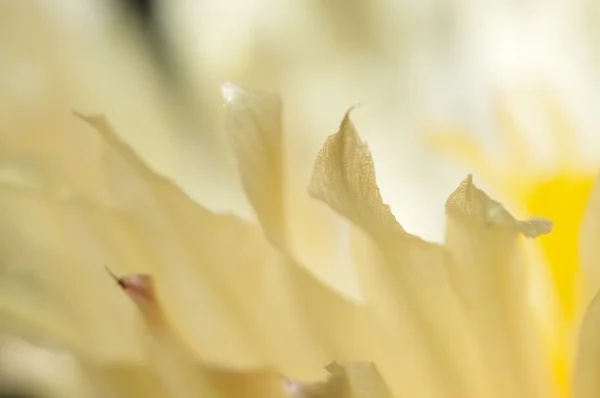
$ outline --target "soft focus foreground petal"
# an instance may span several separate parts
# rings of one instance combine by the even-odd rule
[[[475,187],[469,175],[448,199],[446,206],[448,220],[447,224],[446,245],[455,260],[449,269],[452,282],[468,314],[470,324],[476,332],[477,339],[486,358],[489,374],[493,376],[494,389],[499,396],[510,397],[550,397],[548,369],[540,364],[549,363],[542,355],[539,339],[528,302],[526,272],[519,240],[520,235],[533,237],[550,232],[553,222],[542,218],[520,221],[515,219],[497,202]]]
[[[76,359],[66,351],[56,346],[51,348],[38,342],[39,346],[25,339],[4,331],[0,338],[0,390],[3,394],[7,391],[29,394],[33,397],[58,398],[93,398],[95,393],[87,381]]]
[[[281,371],[293,377],[312,379],[322,374],[321,366],[325,359],[310,337],[302,316],[293,296],[293,286],[287,275],[288,262],[283,254],[272,247],[259,229],[234,217],[212,214],[194,203],[174,185],[149,170],[117,136],[103,118],[89,117],[85,119],[94,126],[108,143],[143,180],[156,202],[139,217],[148,223],[148,214],[166,213],[158,225],[151,223],[142,226],[149,231],[158,230],[170,234],[175,249],[154,260],[157,278],[164,290],[163,299],[174,325],[179,328],[200,355],[206,360],[227,365],[256,366],[262,363],[276,364]],[[132,213],[141,211],[141,197],[130,202]],[[161,236],[157,244],[168,238]],[[122,173],[114,179],[123,179]],[[205,309],[201,305],[213,306]]]
[[[575,365],[574,380],[574,394],[575,398],[594,398],[600,396],[600,340],[598,337],[600,334],[600,293],[597,293],[591,302],[585,314],[579,335]]]
[[[103,266],[104,262],[138,271],[155,272],[161,276],[160,289],[164,289],[173,309],[173,315],[183,329],[199,331],[195,348],[209,359],[245,366],[253,366],[262,361],[236,316],[235,306],[222,293],[214,276],[203,274],[202,264],[235,264],[232,239],[253,232],[235,229],[236,220],[220,219],[198,207],[169,182],[155,175],[109,137],[105,141],[85,130],[79,125],[49,126],[48,131],[35,132],[25,131],[6,136],[3,148],[5,165],[30,174],[35,188],[3,185],[1,193],[3,228],[3,282],[12,287],[2,290],[3,300],[8,300],[6,307],[34,320],[51,320],[91,355],[98,358],[129,359],[139,345],[127,327],[132,317],[130,305],[114,293]],[[182,223],[182,214],[194,219],[195,229]],[[219,226],[225,228],[229,233],[211,234]],[[227,341],[221,348],[217,341]],[[44,133],[53,134],[50,141]]]
[[[200,364],[194,357],[168,323],[162,312],[159,297],[152,291],[153,287],[151,278],[143,275],[133,275],[118,279],[119,284],[137,305],[142,314],[150,335],[146,346],[149,362],[148,366],[123,366],[114,365],[93,369],[94,381],[104,387],[104,392],[117,393],[119,397],[140,396],[182,398],[204,396],[230,398],[284,398],[319,397],[328,398],[345,397],[386,398],[390,396],[384,383],[374,366],[368,363],[333,363],[326,368],[330,375],[326,382],[306,383],[282,377],[279,373],[267,370],[236,371]],[[147,390],[153,395],[145,395]]]
[[[600,246],[598,243],[598,237],[600,237],[600,180],[597,179],[589,197],[587,206],[582,220],[579,243],[579,249],[581,261],[581,265],[584,277],[583,309],[587,306],[597,294],[600,289]]]
[[[171,396],[161,383],[161,381],[157,376],[151,363],[139,363],[121,362],[99,363],[95,361],[83,362],[82,367],[85,373],[87,381],[96,393],[94,396],[99,398],[103,397],[126,398],[170,398]]]
[[[281,101],[278,95],[264,92],[248,90],[230,83],[225,83],[222,88],[227,110],[225,121],[230,143],[239,162],[239,170],[244,187],[268,238],[273,240],[275,245],[283,248],[286,244],[285,218],[284,187],[284,179],[283,142],[281,119]]]
[[[172,326],[199,359],[236,368],[254,368],[270,364],[291,377],[310,380],[323,375],[322,365],[326,360],[309,340],[298,308],[292,299],[293,285],[285,276],[288,263],[269,243],[260,229],[235,217],[216,215],[195,204],[172,183],[151,171],[126,144],[120,141],[102,117],[82,117],[100,131],[99,135],[93,134],[75,119],[48,125],[46,130],[27,130],[1,135],[0,217],[3,222],[0,251],[2,282],[0,302],[4,311],[31,321],[42,331],[95,360],[129,362],[142,356],[134,322],[136,315],[130,303],[117,293],[102,263],[108,263],[114,272],[144,272],[155,276],[166,314]],[[307,275],[317,293],[330,294]]]
[[[205,396],[219,398],[252,397],[281,398],[285,396],[284,382],[283,377],[274,372],[264,371],[242,372],[234,371],[202,364],[197,359],[193,353],[180,338],[178,334],[171,326],[163,310],[160,297],[155,289],[153,278],[147,275],[131,275],[117,279],[118,284],[137,306],[142,315],[149,334],[146,346],[147,357],[153,372],[158,380],[160,386],[169,398],[188,398]]]
[[[286,383],[288,393],[291,398],[389,398],[392,396],[388,390],[385,382],[381,377],[377,369],[372,363],[364,362],[333,362],[326,367],[330,374],[328,379],[323,382],[309,384],[307,383],[301,383],[289,380]]]
[[[428,243],[406,233],[396,221],[388,206],[383,203],[376,181],[373,160],[366,144],[361,141],[347,113],[337,133],[329,137],[318,156],[309,189],[311,195],[327,204],[354,225],[351,244],[357,265],[369,315],[378,335],[378,345],[373,353],[373,358],[395,396],[428,397],[474,397],[486,395],[485,381],[481,373],[480,361],[463,313],[447,279],[446,270],[447,255],[440,246]]]
[[[238,168],[245,191],[269,239],[280,249],[284,248],[290,255],[322,280],[352,298],[360,298],[355,279],[355,271],[348,259],[341,231],[344,227],[339,217],[330,213],[306,194],[304,179],[300,177],[305,166],[290,154],[297,149],[292,146],[302,141],[284,135],[282,121],[282,104],[278,94],[256,90],[226,82],[221,87],[226,112],[225,122],[228,138],[238,163]]]
[[[103,239],[104,229],[118,224],[120,220],[113,212],[91,206],[81,201],[63,201],[50,194],[23,187],[2,185],[0,189],[0,217],[4,226],[0,231],[1,282],[0,303],[7,320],[12,325],[14,317],[28,320],[40,334],[46,333],[76,349],[81,350],[96,358],[109,360],[139,357],[139,345],[131,326],[133,315],[131,306],[125,301],[111,293],[110,284],[101,268],[102,251],[109,251],[113,242],[109,239]],[[91,220],[99,230],[93,230],[86,220]]]
[[[284,300],[293,299],[280,319],[279,336],[285,336],[280,352],[286,352],[285,348],[292,333],[298,334],[308,324],[311,330],[310,338],[314,343],[305,342],[305,352],[311,343],[319,347],[318,356],[327,361],[369,357],[374,338],[373,329],[366,317],[365,308],[344,298],[325,283],[318,281],[311,272],[297,262],[288,239],[289,232],[297,225],[295,221],[302,222],[306,220],[290,220],[285,201],[285,184],[294,182],[285,181],[285,170],[281,125],[281,104],[278,95],[226,83],[222,87],[227,112],[226,123],[230,141],[237,160],[240,174],[249,200],[253,206],[267,238],[282,251],[280,268],[272,267],[269,271],[287,284],[292,290],[282,290],[282,297],[272,299],[283,306]],[[297,319],[305,319],[306,325],[297,325]],[[316,230],[324,226],[320,223],[311,227]],[[305,193],[306,201],[315,202]],[[304,246],[305,250],[312,251],[314,247]],[[284,333],[283,328],[293,328]],[[276,337],[270,341],[275,345]]]

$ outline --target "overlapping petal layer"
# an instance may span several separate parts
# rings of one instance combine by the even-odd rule
[[[353,263],[360,280],[365,304],[349,300],[315,277],[295,256],[286,237],[293,225],[286,219],[280,99],[270,94],[229,86],[227,126],[246,193],[256,212],[260,226],[229,215],[213,214],[188,198],[174,183],[150,170],[100,116],[78,116],[85,122],[51,129],[52,145],[37,131],[3,135],[0,196],[0,216],[6,228],[0,229],[1,288],[0,299],[3,329],[52,350],[52,343],[74,354],[84,372],[79,376],[88,389],[78,396],[169,397],[392,397],[558,397],[551,381],[550,360],[545,356],[526,296],[528,288],[520,239],[550,232],[553,223],[540,217],[520,222],[466,178],[448,199],[446,244],[439,245],[426,242],[405,232],[381,197],[370,152],[346,114],[337,133],[329,137],[318,156],[308,193],[327,205],[347,222]],[[149,302],[122,293],[105,271],[105,263],[117,274],[150,274],[153,282],[134,292],[151,292]],[[586,354],[594,356],[593,304],[581,339]],[[583,369],[593,372],[594,359],[582,359]],[[577,380],[589,380],[580,372]]]

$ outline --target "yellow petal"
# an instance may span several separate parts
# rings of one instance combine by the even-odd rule
[[[376,238],[387,233],[395,233],[404,231],[397,222],[388,205],[384,204],[376,181],[373,160],[367,145],[360,141],[359,136],[349,118],[351,108],[346,114],[337,133],[328,137],[316,160],[309,188],[309,194],[327,204],[354,224],[362,227]]]
[[[596,295],[600,289],[600,246],[597,239],[600,235],[600,181],[596,180],[589,197],[587,206],[582,220],[579,243],[579,252],[581,260],[581,265],[584,276],[585,289],[583,296],[583,309],[587,306]]]
[[[100,396],[112,396],[120,398],[170,398],[207,396],[229,398],[283,398],[288,397],[285,386],[285,378],[276,372],[263,370],[247,371],[238,371],[208,367],[196,362],[188,361],[168,350],[171,346],[165,346],[161,351],[153,350],[155,357],[147,364],[115,363],[105,364],[87,364],[85,368],[87,377],[91,385]],[[166,343],[163,336],[161,343]]]
[[[446,239],[446,244],[454,259],[449,269],[452,282],[463,303],[483,354],[486,359],[487,372],[492,378],[492,386],[499,396],[512,397],[533,396],[549,396],[548,368],[539,365],[548,362],[542,355],[539,339],[528,302],[526,272],[518,235],[533,237],[550,232],[553,223],[542,217],[524,221],[517,220],[499,203],[490,198],[473,184],[471,176],[468,176],[448,199],[446,209],[448,217]]]
[[[93,388],[97,396],[108,396],[118,398],[136,398],[140,397],[155,398],[170,398],[169,392],[165,388],[156,374],[154,369],[150,363],[137,363],[123,362],[99,363],[94,361],[84,362],[83,367],[85,371],[89,385]]]
[[[333,363],[328,365],[327,369],[332,375],[334,379],[341,379],[341,381],[346,387],[342,389],[347,392],[341,396],[357,398],[390,398],[391,396],[385,382],[381,377],[373,364],[367,363],[353,362],[355,363]]]
[[[204,396],[229,398],[262,396],[275,398],[284,396],[284,386],[283,379],[274,372],[263,371],[239,372],[222,368],[217,368],[201,364],[171,326],[165,316],[160,297],[156,290],[152,276],[135,274],[115,279],[123,290],[136,304],[142,315],[150,335],[146,347],[152,369],[168,397],[177,398],[189,398]]]
[[[226,110],[225,124],[233,151],[238,163],[238,168],[246,194],[254,209],[267,237],[274,245],[283,250],[320,278],[353,297],[360,295],[350,293],[356,290],[353,276],[353,270],[344,255],[345,249],[339,239],[340,231],[339,220],[324,212],[305,192],[304,181],[298,177],[301,168],[286,151],[294,148],[285,148],[282,127],[282,108],[279,96],[271,93],[247,88],[226,82],[221,88],[225,102]]]
[[[281,102],[278,95],[257,91],[248,90],[230,83],[225,83],[222,88],[227,107],[226,126],[231,144],[239,164],[239,172],[247,195],[268,237],[278,246],[285,246],[286,242],[285,235],[284,184],[283,177],[284,171],[282,134],[281,127]]]
[[[327,285],[321,282],[309,271],[289,260],[290,278],[293,282],[294,289],[291,293],[296,297],[303,316],[321,350],[325,363],[335,360],[355,360],[359,358],[371,358],[376,342],[376,332],[364,305],[350,301]]]
[[[329,137],[318,156],[308,192],[314,197],[324,202],[352,223],[358,229],[353,232],[350,244],[356,261],[369,315],[377,331],[378,345],[374,348],[373,359],[396,396],[424,396],[455,397],[480,396],[484,391],[478,369],[478,361],[469,331],[465,326],[464,315],[447,279],[445,268],[447,257],[441,246],[428,243],[406,233],[396,221],[388,206],[384,204],[377,186],[373,161],[367,146],[360,140],[347,112],[337,133]],[[456,359],[461,357],[461,365],[457,366]]]
[[[4,397],[13,396],[7,392],[12,392],[18,397],[17,392],[31,394],[36,397],[40,396],[52,398],[57,397],[73,397],[90,398],[94,397],[95,392],[90,386],[76,358],[62,347],[55,342],[43,341],[39,339],[36,343],[3,330],[0,340],[0,396]]]
[[[100,265],[103,258],[103,249],[110,246],[110,241],[102,239],[103,229],[113,226],[118,216],[109,210],[93,207],[81,200],[63,201],[52,195],[27,188],[2,185],[0,189],[0,215],[6,228],[2,228],[1,237],[0,256],[2,260],[0,301],[4,312],[12,324],[14,319],[22,319],[29,330],[38,335],[46,334],[79,351],[100,359],[112,360],[139,358],[140,350],[132,324],[134,317],[131,306],[126,301],[112,293],[111,285]],[[98,221],[99,231],[91,229],[89,219]]]
[[[252,90],[227,83],[222,88],[227,108],[226,122],[231,143],[239,165],[239,170],[247,195],[255,210],[266,235],[282,252],[280,267],[265,271],[280,279],[282,297],[273,299],[280,307],[289,302],[290,307],[280,317],[279,335],[286,338],[278,351],[288,355],[292,354],[286,348],[292,335],[309,326],[311,330],[312,343],[305,340],[303,351],[307,353],[311,344],[320,347],[316,357],[329,361],[336,359],[354,359],[368,356],[373,339],[372,330],[365,317],[364,308],[345,299],[317,279],[293,258],[287,235],[297,224],[291,225],[284,208],[284,172],[281,123],[281,107],[279,97],[269,93]],[[269,339],[274,346],[278,339],[274,336]],[[304,324],[297,324],[298,320],[303,320]],[[292,330],[282,331],[291,326]],[[274,317],[274,312],[268,311]]]
[[[171,183],[155,174],[142,163],[131,149],[122,143],[102,118],[88,116],[87,121],[92,124],[138,176],[137,183],[146,185],[155,201],[140,213],[139,226],[136,232],[140,237],[149,234],[157,248],[164,247],[164,243],[169,242],[168,250],[149,262],[154,262],[156,279],[172,324],[182,333],[204,360],[233,366],[254,367],[266,364],[274,364],[295,377],[311,379],[321,374],[320,366],[324,359],[318,355],[293,296],[292,282],[287,275],[288,262],[284,255],[271,246],[259,229],[234,217],[210,213],[193,202]],[[140,212],[144,201],[142,197],[133,198],[123,180],[123,172],[112,177],[126,196],[131,212]],[[153,230],[168,234],[153,237]]]
[[[145,268],[155,275],[170,322],[202,360],[226,365],[247,367],[271,364],[290,376],[310,380],[323,374],[321,365],[334,358],[349,358],[367,354],[370,341],[368,323],[364,322],[362,309],[346,301],[299,266],[284,252],[277,251],[267,242],[260,230],[234,217],[214,215],[193,203],[176,187],[147,168],[128,147],[123,144],[102,117],[84,118],[96,128],[120,158],[106,164],[114,167],[107,170],[107,183],[120,204],[135,221],[131,232],[143,242],[150,238],[155,252],[167,244],[174,247],[163,255],[144,258],[151,266]],[[248,362],[248,354],[261,353],[254,362]],[[160,235],[155,237],[155,231],[167,231],[172,237]]]
[[[600,295],[598,292],[591,302],[584,317],[582,326],[580,330],[577,348],[574,377],[574,393],[575,398],[587,398],[598,397],[600,394],[600,379],[598,375],[600,371],[600,340],[598,337],[600,333]]]
[[[389,398],[392,396],[376,368],[372,363],[362,362],[336,362],[326,366],[330,374],[329,378],[324,382],[310,384],[291,381],[287,381],[287,388],[290,398]]]

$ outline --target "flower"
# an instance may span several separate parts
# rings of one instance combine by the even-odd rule
[[[514,205],[524,207],[527,214],[544,214],[554,220],[559,227],[551,234],[540,238],[539,242],[545,261],[537,263],[547,267],[552,282],[550,298],[546,298],[544,311],[551,313],[544,316],[551,319],[546,321],[548,349],[553,357],[555,378],[565,393],[569,390],[570,370],[573,355],[572,348],[580,318],[598,288],[595,284],[595,267],[586,266],[585,260],[580,261],[579,241],[585,207],[596,175],[595,169],[585,165],[574,144],[573,134],[575,130],[572,122],[560,105],[555,94],[547,89],[533,91],[533,96],[548,122],[549,134],[556,152],[557,164],[544,168],[533,159],[532,149],[526,139],[527,135],[522,129],[518,118],[511,109],[508,96],[496,96],[495,107],[496,123],[500,128],[507,148],[505,159],[500,159],[492,153],[463,135],[446,131],[432,134],[429,141],[434,148],[463,162],[490,186],[495,188]],[[592,274],[582,278],[581,272]],[[581,251],[584,256],[589,249]]]
[[[224,87],[227,111],[226,124],[245,190],[259,223],[209,211],[188,198],[174,183],[152,171],[118,135],[102,116],[84,116],[53,131],[52,141],[42,141],[39,130],[3,135],[0,213],[4,228],[0,229],[0,305],[4,335],[52,352],[70,364],[68,377],[61,377],[57,386],[44,379],[45,392],[67,391],[78,397],[336,397],[555,397],[561,393],[552,382],[551,361],[543,346],[528,299],[529,292],[521,237],[533,238],[550,232],[553,223],[546,218],[515,219],[503,206],[476,187],[470,174],[450,196],[446,204],[447,226],[445,245],[426,242],[404,231],[382,199],[376,181],[373,160],[366,144],[362,142],[347,112],[337,133],[327,139],[317,158],[307,192],[346,220],[352,258],[361,284],[364,302],[351,301],[314,276],[292,253],[287,236],[289,228],[282,188],[281,105],[278,96],[229,84]],[[597,396],[595,377],[600,361],[595,337],[600,326],[596,299],[583,323],[575,378],[576,398]],[[597,193],[590,204],[587,232],[597,226]],[[591,262],[599,259],[592,246],[587,253]],[[81,120],[98,133],[93,136]]]

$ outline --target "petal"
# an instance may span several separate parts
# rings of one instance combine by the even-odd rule
[[[585,314],[578,338],[574,377],[574,394],[575,398],[590,398],[599,396],[600,392],[600,379],[598,375],[600,371],[600,340],[598,336],[600,332],[600,294],[597,293],[591,302]]]
[[[583,301],[583,307],[585,309],[600,289],[600,247],[598,244],[598,236],[600,236],[600,180],[596,180],[589,197],[587,206],[582,220],[579,243],[579,249],[585,286]]]
[[[324,382],[314,383],[310,384],[306,383],[301,383],[290,380],[287,381],[287,390],[290,398],[342,398],[346,397],[363,398],[389,398],[392,396],[376,368],[372,363],[364,362],[346,362],[342,363],[336,362],[326,366],[331,376]]]
[[[215,277],[197,265],[207,263],[211,256],[220,253],[213,262],[235,263],[230,249],[236,234],[253,233],[235,228],[236,222],[226,218],[219,224],[214,215],[198,207],[170,182],[156,175],[142,164],[131,150],[127,151],[100,117],[89,121],[103,129],[105,142],[90,134],[81,139],[81,131],[72,128],[62,135],[57,131],[55,136],[56,146],[62,141],[71,150],[52,163],[57,154],[51,152],[35,154],[45,146],[23,136],[19,142],[21,153],[54,166],[48,169],[15,157],[14,164],[39,176],[49,187],[30,189],[3,186],[1,217],[12,230],[5,230],[3,258],[5,280],[15,288],[3,292],[10,308],[32,319],[55,320],[58,325],[68,325],[74,330],[60,330],[75,340],[76,345],[97,358],[130,358],[135,352],[132,308],[116,291],[103,269],[103,264],[159,274],[162,278],[160,288],[170,298],[169,307],[179,326],[190,334],[197,331],[199,336],[194,339],[195,347],[205,359],[226,361],[239,366],[253,366],[265,360],[256,351],[256,344],[245,332],[236,307],[220,288]],[[233,225],[232,233],[211,236],[211,229]],[[190,241],[203,239],[215,249],[201,256],[205,246]],[[79,168],[76,160],[87,153],[90,158]],[[193,219],[193,226],[181,222],[182,216]],[[79,133],[79,140],[68,141],[73,132]],[[35,316],[36,312],[48,315],[42,318]],[[220,347],[219,340],[228,342]]]
[[[152,276],[136,274],[117,278],[118,284],[137,306],[141,313],[150,334],[146,347],[148,360],[153,374],[155,374],[160,386],[165,392],[167,397],[188,398],[201,396],[220,397],[224,398],[265,396],[266,397],[284,397],[284,386],[283,379],[274,372],[263,371],[243,372],[208,366],[200,363],[190,349],[173,328],[166,316]]]
[[[447,221],[446,245],[455,260],[449,267],[451,280],[467,311],[469,319],[485,357],[487,374],[492,377],[492,387],[503,396],[548,396],[548,369],[539,364],[550,362],[541,354],[540,335],[536,333],[527,292],[526,267],[518,238],[522,235],[533,237],[550,232],[553,223],[542,217],[524,221],[517,220],[500,204],[475,187],[469,175],[448,199],[446,206]]]
[[[323,201],[354,224],[363,227],[367,233],[377,236],[386,233],[394,233],[403,231],[393,215],[388,205],[383,203],[379,189],[376,184],[374,165],[367,145],[361,142],[359,136],[349,118],[352,108],[346,113],[338,132],[327,139],[316,160],[308,192],[317,199]]]
[[[292,295],[292,283],[287,276],[287,258],[272,247],[258,228],[234,217],[213,214],[194,203],[175,186],[146,167],[101,118],[92,117],[85,119],[93,125],[129,167],[110,177],[118,184],[113,189],[124,192],[119,195],[127,200],[120,205],[127,206],[129,212],[138,213],[147,202],[147,208],[139,217],[140,226],[135,232],[141,237],[147,234],[157,249],[167,240],[170,244],[169,250],[155,253],[154,259],[156,280],[172,322],[205,360],[225,365],[254,367],[264,364],[274,364],[290,375],[311,379],[321,374],[320,366],[323,360],[314,344]],[[130,188],[135,183],[150,191],[146,196],[133,197]],[[134,180],[127,184],[123,181],[124,173],[135,171]],[[151,231],[162,231],[165,235],[156,235]]]
[[[284,171],[281,117],[281,102],[278,95],[257,91],[248,90],[230,83],[226,83],[221,87],[226,103],[227,114],[225,120],[230,142],[239,163],[239,170],[246,193],[268,237],[279,246],[285,246],[285,235],[284,184],[283,175]]]
[[[113,227],[118,218],[113,212],[91,207],[81,201],[62,201],[51,195],[37,192],[32,189],[0,185],[0,216],[5,226],[1,232],[0,256],[2,260],[0,302],[9,324],[24,324],[24,330],[31,330],[37,335],[48,335],[75,349],[101,359],[131,359],[140,356],[140,348],[133,325],[134,315],[132,308],[126,301],[114,294],[111,284],[100,266],[104,250],[111,244],[102,238],[103,228]],[[89,220],[94,220],[99,230],[92,230]]]
[[[162,384],[151,364],[123,362],[100,363],[93,361],[89,361],[89,363],[83,363],[82,367],[84,370],[89,384],[94,390],[97,396],[108,396],[118,398],[135,398],[139,397],[158,398],[171,398],[169,392]]]
[[[279,96],[271,93],[247,88],[230,83],[226,83],[221,86],[226,109],[225,124],[231,146],[238,163],[238,168],[246,194],[269,240],[277,247],[285,251],[321,279],[354,297],[361,297],[357,292],[354,271],[344,255],[345,248],[339,238],[340,224],[339,219],[327,213],[306,194],[303,179],[299,177],[304,165],[285,154],[297,149],[286,146],[282,129],[282,108]]]
[[[4,330],[0,338],[0,396],[14,396],[6,393],[7,390],[20,397],[16,392],[31,394],[22,396],[41,397],[78,397],[85,398],[94,396],[92,391],[76,359],[68,352],[56,345],[52,348],[43,344],[36,344],[8,333]]]
[[[483,393],[478,370],[478,359],[475,354],[469,331],[464,324],[464,315],[447,279],[445,268],[447,257],[441,246],[428,243],[406,233],[396,221],[389,207],[383,203],[376,181],[373,160],[366,144],[361,141],[347,113],[337,133],[329,137],[318,156],[308,192],[314,197],[326,203],[355,226],[350,244],[357,264],[369,314],[377,332],[378,344],[372,356],[396,396],[477,396]],[[458,367],[457,358],[462,358]]]
[[[248,197],[256,212],[265,234],[284,253],[278,277],[294,288],[287,292],[295,308],[290,308],[286,316],[292,315],[304,320],[310,329],[326,360],[359,358],[368,356],[374,337],[370,326],[365,318],[364,308],[348,300],[313,276],[311,271],[296,262],[296,256],[292,254],[294,244],[289,241],[289,233],[314,216],[301,200],[294,198],[305,212],[295,220],[284,209],[284,199],[292,200],[286,194],[285,185],[292,185],[295,181],[284,181],[283,148],[281,126],[281,104],[278,96],[265,92],[252,90],[227,83],[222,87],[227,109],[226,122],[231,143],[239,165],[239,170]],[[297,245],[316,256],[326,256],[327,249],[310,245]],[[318,225],[310,224],[311,233],[320,234],[326,223],[321,217]],[[307,203],[315,204],[305,193]],[[323,247],[329,243],[326,237]],[[307,268],[315,265],[307,263]],[[301,326],[296,326],[296,333]]]
[[[366,357],[372,340],[362,308],[344,299],[269,244],[259,229],[234,217],[210,213],[193,202],[168,180],[153,173],[117,135],[102,117],[82,117],[99,131],[104,142],[95,142],[102,148],[97,157],[90,156],[84,169],[68,162],[55,170],[47,191],[11,185],[0,199],[3,204],[0,214],[16,228],[5,240],[10,251],[5,251],[6,259],[23,258],[29,272],[42,279],[44,289],[24,289],[25,283],[7,272],[6,284],[17,288],[4,291],[9,308],[28,319],[36,319],[46,331],[57,338],[70,341],[93,359],[110,361],[131,359],[133,349],[140,355],[131,309],[115,291],[102,263],[109,264],[113,272],[125,269],[154,275],[170,323],[198,360],[234,367],[250,368],[270,364],[292,376],[308,380],[321,376],[323,363],[334,358]],[[32,243],[69,256],[65,261],[30,248]],[[28,167],[32,173],[46,181],[45,168]],[[24,153],[34,152],[33,141],[21,148]],[[90,150],[86,146],[74,145],[72,151]],[[52,164],[53,157],[51,153],[40,157]],[[40,235],[35,241],[26,231],[31,230]],[[79,179],[67,178],[76,169]],[[51,299],[56,295],[63,300],[54,304]],[[69,311],[74,311],[78,316],[74,321]],[[39,315],[51,309],[45,318]],[[64,158],[72,162],[67,151]],[[68,300],[76,294],[78,301]]]

